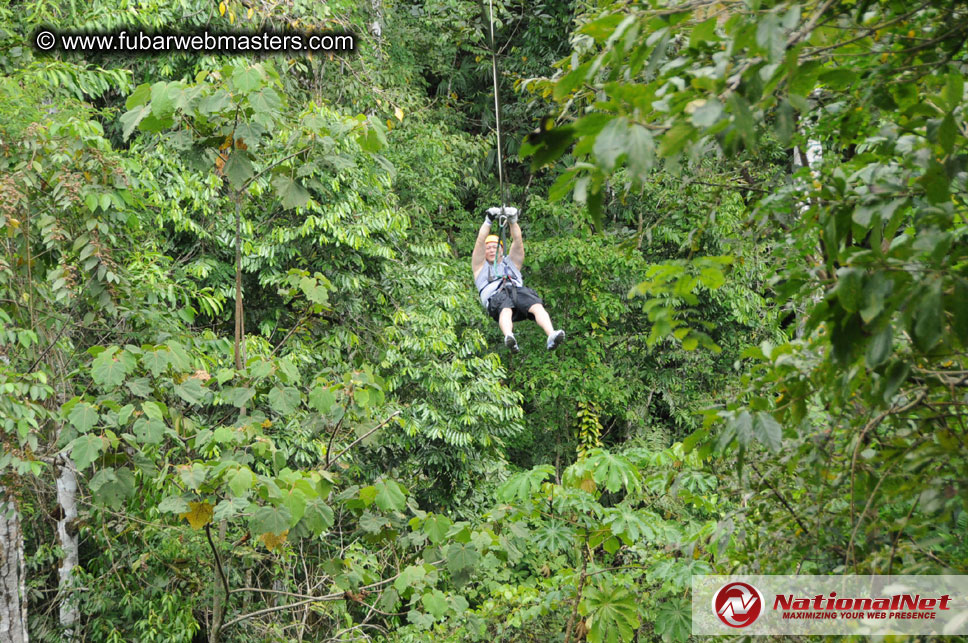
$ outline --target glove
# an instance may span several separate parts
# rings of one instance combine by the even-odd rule
[[[484,225],[491,226],[493,222],[492,221],[492,216],[490,212],[489,212],[485,214]]]
[[[489,222],[494,217],[500,216],[502,213],[507,216],[509,221],[513,222],[517,222],[518,218],[518,209],[511,206],[506,206],[502,207],[492,207],[487,210],[487,216],[486,218]]]

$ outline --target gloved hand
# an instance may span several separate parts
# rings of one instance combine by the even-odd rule
[[[487,210],[486,220],[489,222],[495,217],[500,216],[502,213],[507,216],[509,221],[513,222],[517,222],[518,218],[518,209],[511,206],[505,206],[503,207],[492,207]]]

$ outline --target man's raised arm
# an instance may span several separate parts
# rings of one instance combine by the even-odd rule
[[[473,275],[476,277],[479,271],[483,268],[485,261],[485,240],[489,233],[491,228],[491,219],[489,215],[485,215],[485,219],[479,230],[471,258]]]
[[[519,271],[522,269],[524,261],[524,246],[522,232],[517,220],[516,212],[510,223],[510,229],[512,241],[509,251],[509,258]]]

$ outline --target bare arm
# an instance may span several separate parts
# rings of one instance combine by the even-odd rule
[[[476,240],[471,259],[472,267],[472,271],[475,278],[483,267],[485,262],[485,240],[490,231],[491,227],[490,223],[484,222],[481,226]]]
[[[519,271],[522,269],[524,260],[524,247],[521,229],[517,222],[513,221],[510,226],[512,241],[509,251],[509,257],[511,261]]]

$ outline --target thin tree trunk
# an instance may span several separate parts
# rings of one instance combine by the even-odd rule
[[[237,370],[241,371],[244,366],[242,352],[242,348],[244,341],[244,329],[241,274],[241,228],[240,205],[240,195],[236,191],[235,198],[235,217],[236,227],[235,250],[235,336],[234,350],[235,364]]]
[[[23,537],[20,520],[19,509],[14,501],[7,497],[7,488],[0,486],[0,640],[4,643],[24,643],[28,642],[27,623],[27,610],[25,580],[25,561]]]
[[[66,640],[75,639],[75,628],[79,618],[79,613],[73,593],[74,583],[73,569],[79,565],[79,548],[75,526],[78,513],[76,500],[78,487],[76,475],[73,466],[64,455],[57,457],[57,478],[56,483],[58,504],[61,510],[57,526],[57,535],[59,543],[64,554],[58,572],[59,577],[58,592],[60,599],[60,624],[63,629],[63,635]]]

